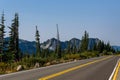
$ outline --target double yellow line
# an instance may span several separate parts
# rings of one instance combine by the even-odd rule
[[[99,60],[97,60],[83,64],[72,68],[70,68],[66,70],[53,74],[39,79],[40,80],[47,80],[61,75],[67,73],[71,71],[73,71],[80,68],[87,66],[91,64],[95,63],[108,59],[112,57],[113,56],[109,56],[104,58],[103,58]]]
[[[120,68],[120,59],[117,66],[117,67],[113,76],[113,79],[111,80],[117,80],[118,73]]]

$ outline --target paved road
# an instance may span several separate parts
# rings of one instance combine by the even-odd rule
[[[117,77],[117,80],[120,80],[120,69],[119,69]]]
[[[49,79],[50,80],[108,80],[108,79],[112,72],[118,59],[120,58],[116,56],[114,56],[110,58],[102,61],[91,64],[75,70],[69,72],[53,78]],[[105,58],[105,56],[101,57],[89,59],[82,60],[68,63],[60,64],[52,66],[42,68],[26,71],[19,72],[11,74],[5,75],[0,75],[0,80],[37,80],[43,77],[47,77],[46,76],[54,74],[65,70],[71,68],[84,64],[90,62],[98,60]]]

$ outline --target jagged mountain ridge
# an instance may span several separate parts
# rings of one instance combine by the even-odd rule
[[[36,45],[35,41],[29,41],[21,39],[19,39],[19,46],[20,50],[24,53],[27,53],[32,54],[36,52]],[[76,38],[72,38],[71,40],[67,41],[59,41],[61,46],[62,51],[63,50],[67,49],[68,43],[72,46],[75,44],[75,45],[78,50],[81,44],[81,40]],[[53,38],[49,39],[46,41],[42,43],[41,44],[41,48],[43,49],[47,49],[47,48],[51,50],[55,50],[57,42],[57,39]],[[97,38],[89,38],[89,40],[88,49],[92,49],[94,46],[94,44],[99,42],[99,39]],[[118,46],[113,46],[114,49],[116,50],[116,49],[120,50],[120,47]],[[6,41],[9,41],[9,38],[5,38]]]
[[[76,38],[72,38],[70,41],[66,41],[62,42],[64,41],[59,41],[61,46],[62,51],[63,50],[66,49],[69,42],[70,42],[71,46],[72,45],[74,44],[74,40],[75,42],[76,47],[79,47],[79,45],[81,41],[80,40]],[[49,47],[46,47],[49,48],[51,50],[55,50],[57,42],[57,39],[53,38],[51,39],[50,39],[41,44],[41,46],[44,50],[46,48],[44,46],[48,46],[46,45],[50,44]]]
[[[24,53],[28,53],[31,54],[36,52],[36,45],[35,41],[29,41],[21,39],[19,39],[19,46],[20,50]],[[69,42],[72,48],[73,45],[74,46],[75,43],[76,48],[79,49],[81,42],[82,41],[76,38],[72,38],[71,40],[67,41],[59,41],[61,46],[61,49],[64,50],[67,48],[68,44]],[[41,48],[43,49],[47,49],[47,48],[51,50],[55,50],[57,42],[57,39],[53,38],[49,39],[46,41],[42,43],[41,44]],[[89,40],[89,44],[88,49],[91,49],[94,45],[97,41],[98,42],[99,39],[95,38],[90,38]],[[9,41],[9,38],[5,38],[6,41]]]

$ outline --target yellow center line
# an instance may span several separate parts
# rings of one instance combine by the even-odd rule
[[[66,70],[64,70],[60,72],[53,74],[50,75],[39,79],[40,80],[47,80],[53,78],[57,76],[59,76],[63,74],[67,73],[71,71],[73,71],[80,68],[87,66],[91,64],[105,60],[112,57],[113,56],[109,56],[102,59],[98,60],[97,60],[83,64],[72,68],[70,68]]]
[[[118,73],[120,68],[120,62],[119,60],[118,65],[115,72],[112,80],[117,80]]]

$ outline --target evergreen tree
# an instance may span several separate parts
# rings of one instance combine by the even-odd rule
[[[98,53],[102,53],[104,50],[105,46],[104,42],[100,40],[96,46],[96,50],[100,52]]]
[[[97,52],[98,50],[100,54],[103,50],[101,49],[102,45],[102,41],[99,41],[97,47]]]
[[[89,37],[89,35],[86,30],[83,37],[82,35],[81,47],[81,51],[85,51],[88,50]]]
[[[36,40],[36,55],[37,57],[41,57],[41,53],[40,42],[40,37],[39,32],[36,25],[36,36],[35,34]]]
[[[68,41],[67,48],[67,54],[70,54],[71,53],[70,48],[70,41]]]
[[[77,52],[76,41],[74,38],[73,45],[73,54],[75,54]]]
[[[2,61],[2,56],[3,58],[5,48],[4,43],[4,36],[5,30],[4,32],[5,27],[4,22],[5,21],[4,18],[4,11],[1,18],[0,29],[0,61]]]
[[[43,49],[42,54],[41,56],[45,58],[48,58],[46,57],[50,56],[48,47],[47,49]]]
[[[57,53],[57,57],[60,58],[62,57],[61,51],[61,47],[60,42],[59,33],[58,24],[56,24],[57,30],[57,43],[56,47]]]
[[[99,41],[97,45],[96,46],[96,50],[100,52],[98,53],[103,53],[103,51],[107,53],[108,52],[114,52],[114,51],[109,42],[106,44],[102,41]]]
[[[111,51],[112,48],[111,47],[109,41],[106,45],[106,49],[108,52]]]
[[[95,51],[97,51],[97,43],[95,43],[92,50]]]
[[[14,56],[14,59],[18,61],[20,59],[19,46],[19,34],[18,30],[19,26],[19,20],[18,13],[15,13],[15,17],[12,21],[11,27],[9,27],[10,31],[10,35],[9,33],[10,37],[9,46],[9,52],[12,53],[10,54]]]

